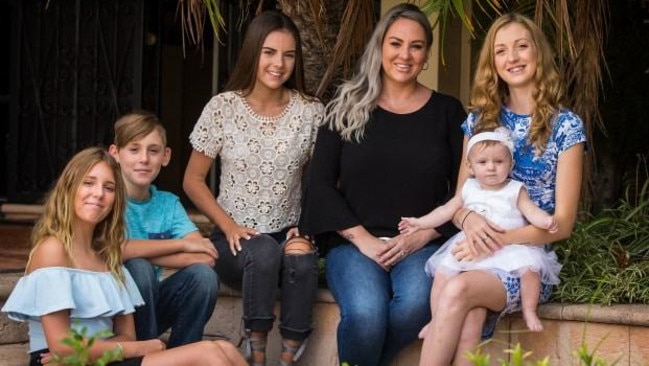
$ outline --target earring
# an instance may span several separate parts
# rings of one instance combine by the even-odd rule
[[[422,68],[422,70],[428,70],[429,66],[428,62],[425,62]]]

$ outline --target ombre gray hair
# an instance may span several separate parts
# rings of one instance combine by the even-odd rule
[[[377,24],[363,54],[359,60],[357,73],[349,80],[342,83],[338,88],[335,96],[328,104],[325,111],[325,119],[331,129],[339,132],[345,141],[360,141],[363,136],[365,126],[369,120],[370,114],[376,106],[382,87],[382,46],[386,32],[395,21],[401,18],[413,20],[420,24],[424,31],[426,38],[426,51],[429,52],[433,42],[432,30],[428,18],[416,5],[408,3],[401,3],[391,8],[381,19]]]

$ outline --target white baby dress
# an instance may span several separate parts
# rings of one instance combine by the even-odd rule
[[[425,267],[426,273],[432,277],[437,269],[449,276],[463,271],[474,270],[488,270],[497,269],[512,273],[518,276],[527,269],[540,273],[542,282],[549,284],[559,284],[558,275],[562,266],[557,261],[556,254],[542,246],[513,244],[507,245],[489,256],[475,261],[456,261],[450,250],[460,241],[465,238],[464,232],[460,232],[451,238],[434,254],[428,260]],[[521,227],[528,224],[517,206],[518,195],[523,186],[521,182],[510,180],[506,186],[499,190],[483,190],[475,179],[469,177],[462,188],[462,197],[465,207],[470,209],[484,216],[504,229],[511,229]]]

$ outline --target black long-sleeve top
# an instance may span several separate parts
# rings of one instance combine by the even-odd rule
[[[461,158],[463,135],[460,125],[466,119],[466,114],[460,102],[454,98],[434,91],[427,103],[420,110],[405,114],[395,114],[378,107],[372,113],[361,142],[343,141],[339,133],[324,125],[319,129],[306,187],[299,227],[302,234],[314,236],[319,247],[323,250],[346,241],[335,232],[361,224],[376,237],[399,235],[397,224],[402,216],[421,216],[450,199],[454,193]],[[436,229],[445,237],[451,236],[458,230],[450,223]]]

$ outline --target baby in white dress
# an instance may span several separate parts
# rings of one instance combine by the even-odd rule
[[[522,227],[529,223],[539,228],[555,233],[558,229],[555,219],[532,202],[523,183],[508,178],[513,166],[513,145],[507,129],[499,128],[494,131],[478,133],[469,140],[467,147],[467,160],[469,172],[474,178],[468,178],[462,187],[461,194],[454,197],[444,205],[419,218],[402,218],[398,229],[405,234],[411,234],[421,229],[438,227],[452,218],[456,211],[462,208],[467,208],[471,210],[465,217],[472,213],[480,214],[505,230]],[[464,233],[460,232],[447,241],[426,263],[426,272],[434,278],[431,293],[431,309],[434,313],[437,296],[450,277],[460,272],[475,270],[491,271],[495,273],[506,272],[521,279],[521,294],[523,316],[529,329],[533,331],[541,331],[543,327],[536,313],[539,297],[541,282],[555,284],[559,282],[558,275],[561,268],[553,251],[548,251],[542,246],[518,244],[507,245],[488,256],[472,261],[459,261],[455,259],[452,249],[465,238]],[[483,241],[490,240],[486,236]],[[425,327],[419,337],[425,332]]]

